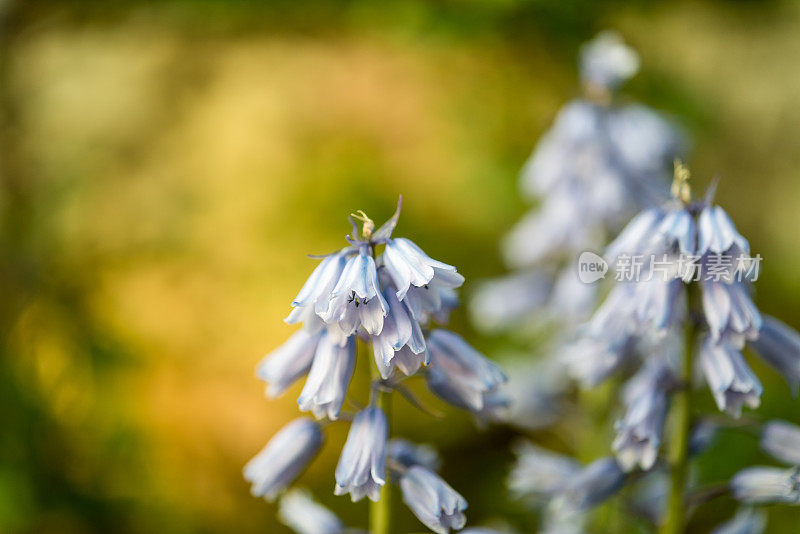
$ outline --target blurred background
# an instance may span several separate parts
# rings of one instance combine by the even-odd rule
[[[57,2],[3,0],[1,33],[0,277],[0,532],[82,533],[87,532],[287,532],[274,521],[275,506],[250,497],[240,469],[295,412],[299,386],[270,403],[253,373],[257,361],[294,331],[282,322],[294,295],[315,264],[305,256],[341,247],[350,211],[362,209],[379,222],[390,215],[401,192],[405,206],[397,234],[411,237],[432,256],[457,266],[469,282],[503,272],[496,242],[527,208],[517,195],[517,171],[562,104],[578,94],[576,55],[580,43],[604,28],[615,28],[641,53],[643,68],[624,94],[676,117],[693,137],[692,167],[698,188],[721,174],[718,198],[764,260],[755,300],[762,310],[800,328],[800,68],[800,2],[622,2],[586,0],[309,1],[201,0]],[[444,477],[468,499],[470,524],[502,522],[531,533],[536,519],[502,490],[515,432],[504,428],[477,430],[469,416],[452,412],[440,423],[396,400],[396,434],[436,444],[444,455]],[[347,425],[332,425],[324,452],[299,481],[353,526],[365,526],[366,505],[333,496],[333,472]],[[699,459],[702,478],[720,482],[748,463],[771,463],[758,450],[755,438],[736,432]],[[758,416],[800,421],[800,405],[776,373],[753,361],[766,389]],[[702,508],[689,530],[704,533],[735,508],[723,498]],[[508,341],[477,336],[460,310],[452,326],[491,355]],[[800,518],[797,509],[777,508],[770,512],[769,532],[795,532]],[[397,505],[397,531],[422,530],[409,511]],[[553,432],[541,432],[536,442],[570,451]],[[619,531],[638,532],[637,523],[617,517]],[[366,369],[353,380],[364,391]]]

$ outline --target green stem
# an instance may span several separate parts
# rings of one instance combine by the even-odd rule
[[[369,534],[391,534],[391,512],[392,488],[388,481],[381,490],[378,502],[370,502],[369,509]],[[391,429],[391,399],[392,401],[391,392],[375,390],[375,405],[383,410]],[[370,366],[372,379],[373,383],[381,378],[377,367],[374,363]]]
[[[661,534],[678,534],[684,531],[686,524],[686,512],[685,491],[689,465],[688,459],[689,441],[692,422],[692,381],[693,359],[698,326],[690,315],[687,319],[687,324],[684,341],[685,345],[680,377],[683,387],[674,394],[672,412],[673,422],[670,453],[669,457],[671,466],[671,483],[666,512],[666,520],[661,529]],[[687,295],[688,309],[691,310],[694,299],[694,285],[690,283],[687,287]]]

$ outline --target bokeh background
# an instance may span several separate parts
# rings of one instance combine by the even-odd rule
[[[0,327],[0,532],[82,533],[87,532],[286,532],[274,520],[275,507],[250,496],[240,468],[296,411],[297,386],[278,401],[268,402],[252,372],[259,359],[293,332],[281,319],[313,263],[305,254],[327,252],[342,245],[349,211],[363,209],[378,221],[388,217],[400,192],[406,202],[398,233],[414,238],[431,255],[458,266],[468,282],[502,273],[496,242],[526,208],[516,193],[517,171],[561,105],[578,94],[575,58],[579,44],[604,28],[615,28],[642,53],[643,71],[625,88],[625,94],[677,117],[692,137],[695,183],[702,188],[715,173],[722,176],[718,197],[764,260],[756,298],[760,308],[800,328],[800,5],[796,2],[619,2],[544,0],[233,1],[201,0],[58,2],[2,1],[0,205]],[[444,476],[469,499],[471,524],[503,521],[523,532],[533,532],[536,518],[501,489],[515,432],[504,428],[477,430],[468,416],[451,412],[440,422],[397,403],[397,433],[438,445],[445,459]],[[353,526],[364,526],[366,506],[332,496],[333,471],[346,429],[333,424],[325,450],[300,481]],[[767,462],[752,436],[732,432],[700,460],[700,477],[719,482],[747,463]],[[780,416],[800,423],[800,404],[774,372],[755,362],[766,389],[758,417]],[[700,509],[690,528],[705,533],[734,508],[723,498]],[[491,355],[510,341],[477,335],[460,310],[452,326]],[[769,532],[798,532],[799,511],[780,507],[771,512]],[[640,532],[640,526],[622,512],[597,531]],[[568,452],[572,446],[555,432],[540,432],[535,440]],[[398,532],[422,530],[410,513],[397,506]],[[366,369],[354,379],[363,392]]]

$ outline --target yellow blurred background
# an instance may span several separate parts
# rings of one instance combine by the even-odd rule
[[[281,321],[314,263],[305,254],[328,252],[343,245],[348,213],[359,208],[381,221],[390,215],[399,193],[405,198],[398,235],[411,237],[433,256],[457,266],[469,281],[502,273],[496,242],[526,208],[516,193],[516,172],[561,105],[577,94],[575,58],[579,44],[604,28],[617,28],[642,55],[643,71],[626,87],[626,95],[673,115],[688,129],[694,146],[690,162],[699,188],[720,173],[719,199],[764,259],[756,304],[800,328],[800,246],[800,5],[796,2],[561,2],[557,0],[333,2],[178,1],[148,2],[53,2],[4,0],[2,12],[2,192],[2,365],[0,383],[0,532],[285,532],[274,521],[275,507],[250,497],[240,468],[295,411],[299,385],[277,401],[268,401],[253,373],[257,361],[294,331]],[[396,433],[435,444],[443,451],[446,478],[469,499],[471,524],[507,516],[518,529],[532,528],[522,506],[508,502],[502,488],[513,433],[506,429],[477,431],[467,415],[452,413],[441,424],[400,404]],[[332,495],[333,469],[347,428],[332,425],[324,451],[300,481],[353,526],[364,526],[366,507]],[[753,439],[730,436],[734,444],[704,460],[703,470],[721,480],[744,463],[764,460]],[[774,372],[757,364],[766,391],[759,414],[799,421],[798,403]],[[504,342],[477,336],[459,311],[452,326],[490,354]],[[768,532],[789,532],[800,520],[796,510],[775,509]],[[691,525],[699,533],[732,511],[725,501]],[[399,531],[421,530],[408,512],[398,508]]]

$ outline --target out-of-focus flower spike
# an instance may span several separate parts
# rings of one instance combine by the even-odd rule
[[[256,371],[256,376],[267,383],[266,393],[270,397],[277,397],[296,381],[307,373],[311,367],[318,343],[325,333],[321,332],[313,334],[302,328],[292,336],[282,345],[264,358],[259,364]]]
[[[750,341],[750,347],[756,351],[767,363],[779,371],[787,382],[796,396],[800,383],[800,333],[791,328],[780,321],[770,316],[762,316],[763,320],[757,339]]]
[[[371,406],[358,413],[353,421],[335,472],[336,481],[335,494],[342,495],[349,493],[353,502],[359,501],[365,496],[376,503],[379,498],[380,491],[386,480],[386,454],[388,431],[388,423],[384,413],[379,407]]]
[[[767,423],[763,428],[760,443],[762,449],[769,454],[778,460],[791,465],[800,465],[800,427],[785,421],[775,420]]]
[[[700,364],[719,409],[734,417],[739,417],[743,406],[757,408],[760,404],[760,398],[763,391],[762,385],[745,361],[740,351],[723,344],[719,344],[710,339],[706,339],[702,345],[700,353]]]
[[[292,489],[282,496],[279,503],[278,517],[281,522],[299,534],[344,534],[345,526],[335,514],[327,508],[316,502],[308,491],[299,489]]]
[[[710,534],[763,534],[767,523],[767,516],[765,512],[748,507],[744,507],[739,509],[733,518],[726,522],[714,528]]]
[[[255,496],[262,497],[270,501],[274,500],[278,494],[295,480],[318,452],[323,442],[324,437],[318,424],[308,418],[303,417],[294,420],[277,432],[267,444],[253,459],[248,462],[243,471],[244,477],[252,484],[251,493]]]
[[[438,534],[447,534],[452,530],[458,530],[464,527],[466,520],[464,513],[467,507],[467,501],[435,473],[419,465],[414,465],[407,469],[400,479],[400,485],[404,501],[418,519],[429,528]]]
[[[355,338],[348,338],[344,346],[340,346],[330,340],[329,336],[324,336],[318,344],[307,380],[298,399],[298,404],[301,411],[311,411],[317,419],[326,416],[332,420],[337,419],[344,401],[349,383],[353,375],[356,358]]]

